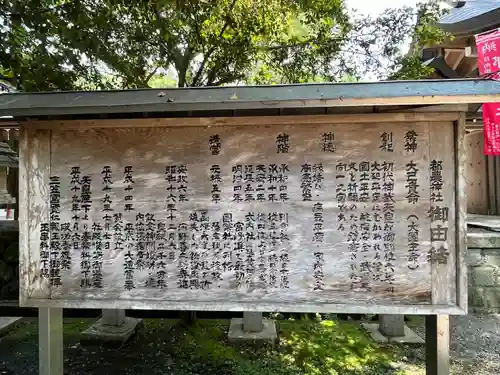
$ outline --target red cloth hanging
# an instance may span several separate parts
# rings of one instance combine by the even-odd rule
[[[500,30],[496,30],[492,32],[475,36],[476,40],[478,59],[478,67],[480,75],[491,74],[489,78],[498,80],[500,77]],[[484,154],[489,155],[500,155],[500,103],[484,103],[482,108],[483,116],[484,142]]]

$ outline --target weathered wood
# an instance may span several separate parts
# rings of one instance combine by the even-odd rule
[[[64,365],[63,360],[63,310],[59,308],[39,308],[39,315],[38,320],[39,328],[39,375],[63,375],[64,373],[63,369]]]
[[[444,227],[448,227],[448,240],[444,245],[440,242],[432,243],[431,246],[436,255],[442,254],[442,258],[433,263],[432,270],[432,304],[449,304],[451,305],[456,303],[456,240],[456,225],[454,221],[456,210],[455,204],[456,168],[455,162],[456,152],[454,125],[452,122],[441,126],[431,136],[429,145],[431,154],[430,163],[434,160],[443,162],[443,166],[440,172],[442,176],[443,188],[442,201],[430,202],[429,211],[436,207],[448,209],[448,218],[442,225],[439,221],[435,224],[431,226],[431,230],[441,225]],[[451,147],[443,147],[444,143],[454,145]]]
[[[239,288],[231,271],[225,271],[223,278],[208,289],[178,288],[176,271],[179,249],[174,251],[175,262],[167,262],[166,289],[145,287],[152,274],[147,268],[134,270],[135,288],[126,291],[124,287],[124,270],[125,250],[115,250],[116,239],[110,240],[111,248],[102,255],[103,288],[81,288],[80,251],[72,251],[71,269],[62,272],[62,286],[52,286],[50,295],[52,299],[29,290],[29,300],[25,305],[115,308],[161,308],[213,310],[335,312],[424,313],[457,311],[454,275],[455,250],[455,221],[450,219],[448,249],[450,253],[447,266],[428,263],[427,257],[430,241],[428,213],[430,208],[429,160],[443,160],[443,195],[450,210],[449,217],[455,218],[455,163],[453,122],[379,122],[375,116],[374,123],[353,122],[345,117],[330,116],[317,123],[316,116],[288,116],[286,125],[256,125],[244,127],[225,122],[216,127],[122,127],[123,120],[114,120],[115,127],[87,127],[80,129],[62,127],[56,123],[53,130],[37,130],[35,145],[44,143],[50,134],[50,165],[37,159],[43,157],[41,148],[30,147],[28,167],[39,175],[29,174],[28,186],[37,183],[43,187],[28,199],[44,203],[31,210],[30,227],[37,226],[37,231],[31,231],[29,252],[39,264],[40,224],[48,221],[48,178],[45,171],[60,178],[61,223],[71,223],[73,219],[70,174],[72,167],[79,167],[83,176],[88,176],[91,181],[91,203],[86,222],[90,232],[93,223],[103,223],[102,202],[106,194],[102,190],[103,166],[111,167],[113,184],[111,196],[113,212],[123,214],[124,223],[136,223],[137,213],[154,214],[155,222],[167,222],[167,187],[164,168],[169,165],[187,165],[189,202],[179,203],[176,214],[180,221],[190,224],[190,213],[205,209],[210,220],[221,223],[223,213],[232,213],[234,222],[245,222],[247,212],[287,214],[288,241],[280,245],[289,258],[289,288],[271,287],[257,279],[257,273]],[[353,261],[346,239],[347,234],[338,229],[337,163],[364,162],[394,162],[395,229],[394,292],[388,291],[388,284],[382,280],[370,280],[371,291],[364,290],[357,285],[353,289],[349,281],[350,265]],[[289,202],[233,203],[233,166],[272,164],[288,166],[287,191]],[[303,201],[301,186],[303,163],[312,165],[323,163],[323,185],[312,189],[312,201]],[[408,218],[417,214],[420,220],[418,268],[413,270],[408,268]],[[419,202],[415,204],[407,202],[406,169],[412,162],[417,163]],[[316,201],[322,203],[324,219],[324,243],[312,243],[313,205]],[[133,198],[134,212],[123,212],[126,196],[123,169],[132,165],[134,184]],[[212,203],[210,169],[215,164],[221,166],[221,203]],[[323,265],[324,290],[314,290],[314,252],[322,252],[327,260]],[[404,151],[405,134],[411,129],[418,133],[418,147],[415,153]],[[395,152],[380,151],[381,134],[392,131]],[[335,152],[322,152],[321,135],[334,133]],[[216,132],[220,136],[222,147],[219,155],[211,155],[208,139]],[[286,133],[289,137],[289,153],[277,153],[276,136]],[[221,253],[193,249],[187,250],[202,254],[211,270]],[[370,240],[369,259],[377,257],[373,245],[377,240]],[[359,212],[371,212],[371,204],[365,203]],[[403,118],[412,119],[421,117],[408,113]],[[439,287],[434,283],[443,281],[447,282]],[[132,250],[136,257],[135,241]]]
[[[492,176],[494,185],[495,197],[494,196],[495,202],[495,211],[490,211],[489,213],[493,215],[499,215],[500,213],[500,158],[497,156],[490,156],[493,161],[493,167]]]
[[[490,156],[486,156],[487,180],[488,202],[488,213],[492,215],[497,215],[497,204],[496,189],[495,178],[494,157]]]
[[[20,131],[19,164],[19,200],[24,203],[19,206],[19,218],[18,223],[20,235],[19,240],[19,296],[20,304],[26,303],[29,297],[29,292],[31,280],[29,278],[30,261],[29,234],[29,223],[31,219],[29,209],[29,189],[28,185],[29,163],[29,141],[28,137],[29,133],[27,129],[23,127]],[[39,265],[34,266],[39,268]]]
[[[14,211],[14,219],[18,221],[19,215],[19,170],[17,165],[16,168],[9,168],[8,179],[8,188],[9,194],[15,198]],[[19,129],[9,129],[9,143],[12,149],[17,153],[19,152]]]
[[[20,152],[21,156],[20,175],[21,183],[20,196],[22,200],[19,224],[20,230],[20,293],[21,303],[27,298],[50,298],[50,293],[49,279],[40,277],[40,256],[39,247],[41,223],[49,222],[49,188],[50,166],[50,130],[31,130],[21,128],[22,139]]]
[[[486,158],[483,152],[484,135],[482,131],[480,132],[474,132],[465,136],[467,149],[466,174],[467,183],[466,183],[465,187],[467,195],[467,212],[475,214],[488,214],[488,180],[487,173]]]
[[[500,248],[500,232],[476,227],[469,227],[467,233],[467,245],[469,249],[474,248],[478,249],[487,248],[493,249]]]
[[[0,129],[0,140],[1,142],[6,141],[8,141],[9,137],[9,133],[8,130],[2,129]]]
[[[466,223],[471,226],[490,229],[496,231],[500,231],[500,216],[496,215],[488,215],[472,214],[468,214],[467,217]]]
[[[178,310],[182,313],[194,310],[198,311],[257,312],[276,312],[324,313],[341,312],[347,314],[393,314],[416,315],[434,315],[439,314],[462,315],[467,313],[459,307],[447,305],[435,305],[373,304],[356,305],[351,303],[316,303],[312,302],[288,303],[269,301],[242,302],[210,301],[182,301],[130,300],[122,300],[118,301],[101,299],[87,300],[69,298],[64,300],[54,299],[30,299],[20,307],[57,307],[81,309],[112,309],[118,307],[125,309],[150,310]]]
[[[289,212],[290,242],[288,251],[291,260],[290,290],[273,290],[256,285],[247,290],[233,290],[231,278],[217,283],[217,288],[212,290],[185,290],[176,288],[176,264],[169,264],[167,279],[168,289],[143,289],[149,272],[136,272],[137,286],[133,291],[123,293],[123,253],[113,251],[103,260],[114,264],[107,268],[107,289],[93,291],[97,297],[107,299],[124,298],[139,299],[146,295],[153,300],[167,297],[172,300],[252,300],[256,298],[285,301],[304,300],[326,302],[335,294],[339,300],[361,301],[368,296],[374,300],[406,301],[419,304],[428,304],[430,287],[429,265],[421,259],[421,268],[407,273],[406,248],[406,223],[396,224],[397,232],[401,242],[397,241],[397,292],[391,295],[385,292],[383,283],[373,282],[374,291],[370,293],[351,292],[347,278],[350,257],[344,235],[333,228],[325,228],[325,243],[316,247],[315,251],[324,251],[337,261],[325,264],[325,291],[309,294],[313,283],[311,275],[313,263],[312,254],[301,250],[311,246],[312,228],[312,205],[300,201],[300,166],[307,161],[312,164],[323,162],[325,169],[325,186],[331,185],[331,189],[317,190],[315,200],[324,203],[324,216],[333,218],[336,212],[334,204],[336,193],[332,186],[335,182],[334,168],[339,154],[345,159],[359,162],[363,160],[383,160],[388,157],[397,162],[396,171],[400,171],[411,158],[400,151],[388,156],[378,151],[379,136],[389,127],[393,130],[395,140],[403,141],[405,130],[415,127],[421,134],[428,134],[426,129],[413,125],[402,125],[397,128],[388,124],[379,124],[370,126],[351,126],[342,130],[337,126],[305,127],[273,130],[255,127],[239,133],[230,128],[218,129],[219,134],[224,143],[223,155],[210,158],[207,141],[214,130],[165,130],[154,128],[53,132],[51,160],[65,160],[64,164],[52,164],[52,174],[61,178],[61,186],[68,190],[70,166],[79,165],[83,173],[100,182],[101,165],[110,165],[112,170],[122,170],[124,165],[133,165],[137,181],[135,187],[135,212],[125,216],[133,222],[137,212],[155,213],[156,220],[166,220],[165,203],[164,160],[174,160],[173,164],[183,163],[190,166],[189,185],[196,193],[191,202],[183,204],[185,212],[180,222],[189,222],[188,212],[201,208],[209,210],[209,216],[220,215],[221,210],[231,210],[234,222],[245,221],[243,210],[258,212]],[[291,202],[286,204],[271,204],[267,210],[261,205],[236,204],[231,202],[231,164],[259,165],[263,156],[278,165],[285,162],[290,170],[288,192]],[[87,296],[87,292],[79,288],[80,278],[79,261],[75,261],[61,288],[52,288],[54,298]],[[343,138],[342,145],[338,143],[338,153],[324,156],[315,149],[315,138],[331,130]],[[219,164],[224,172],[221,188],[225,203],[219,205],[211,203],[209,171],[213,163]],[[394,189],[400,205],[397,209],[400,218],[416,213],[425,218],[428,207],[403,203],[404,185],[402,180]],[[285,131],[290,135],[292,149],[289,155],[276,155],[276,135]],[[69,193],[61,195],[61,222],[71,222],[71,201]],[[97,206],[91,213],[92,222],[102,222],[101,206]],[[123,202],[126,191],[114,189],[112,200]],[[357,139],[362,132],[365,139],[363,150]],[[102,199],[102,193],[94,190],[93,200]],[[420,141],[422,150],[427,150],[425,135]],[[210,264],[215,260],[210,252],[207,259]],[[81,152],[75,148],[74,139],[80,144]],[[421,241],[425,242],[427,233],[421,232]],[[115,204],[113,208],[119,212],[120,208]],[[204,164],[201,158],[209,158]]]
[[[459,113],[459,112],[463,113],[468,112],[469,108],[468,104],[456,104],[454,105],[436,105],[422,106],[410,108],[398,109],[393,110],[393,112],[434,112],[432,113],[441,112],[454,112]],[[387,110],[386,110],[382,112],[387,112]],[[387,108],[386,106],[382,108]]]
[[[239,110],[247,108],[284,108],[372,106],[407,105],[433,105],[494,102],[500,100],[500,88],[494,80],[475,79],[459,80],[389,81],[374,83],[330,84],[311,84],[289,85],[221,87],[178,89],[150,89],[113,91],[30,93],[5,94],[0,97],[0,114],[15,117],[88,114],[177,112],[211,110]]]
[[[381,113],[359,114],[325,115],[302,115],[298,118],[290,115],[284,116],[253,116],[231,117],[202,117],[168,118],[131,119],[85,120],[43,121],[28,120],[23,122],[24,126],[34,129],[63,129],[68,130],[72,129],[115,128],[140,128],[177,127],[208,127],[231,126],[253,126],[290,125],[299,121],[304,125],[337,124],[353,124],[383,122],[405,123],[410,122],[449,122],[457,120],[460,116],[459,112],[437,112],[433,113],[419,112],[407,112],[405,113]]]
[[[467,147],[465,139],[466,125],[465,113],[461,117],[456,123],[454,128],[455,132],[456,151],[455,166],[456,173],[455,177],[456,185],[455,194],[456,218],[455,222],[456,232],[456,245],[455,250],[456,258],[456,265],[450,265],[452,270],[454,269],[457,276],[456,280],[450,278],[449,282],[454,285],[457,280],[455,291],[456,298],[452,298],[452,303],[457,303],[464,311],[468,311],[468,282],[467,277],[468,273],[467,264],[467,192],[467,169],[466,165],[467,157]]]
[[[426,335],[426,375],[450,375],[450,340],[449,319],[448,315],[430,315],[425,317]]]

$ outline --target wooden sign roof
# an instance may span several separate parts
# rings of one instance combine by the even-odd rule
[[[258,86],[151,89],[122,90],[112,91],[21,93],[4,94],[0,96],[0,116],[27,117],[58,116],[85,116],[99,114],[119,114],[150,113],[208,111],[255,109],[354,107],[408,105],[467,104],[500,101],[500,83],[492,80],[460,79],[450,80],[389,81],[372,83],[334,83]]]

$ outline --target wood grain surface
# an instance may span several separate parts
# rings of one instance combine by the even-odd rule
[[[79,307],[94,306],[97,301],[108,301],[119,309],[121,300],[130,308],[131,301],[158,303],[176,303],[191,308],[201,305],[263,303],[287,310],[296,305],[396,305],[416,306],[453,304],[456,285],[435,289],[435,283],[453,283],[455,272],[455,142],[452,122],[391,122],[335,124],[317,123],[290,116],[289,124],[260,125],[205,127],[132,127],[121,127],[118,119],[115,127],[66,129],[58,122],[54,129],[31,131],[28,145],[21,138],[25,167],[21,172],[21,181],[27,180],[29,194],[20,195],[29,201],[29,212],[24,212],[21,233],[27,244],[22,267],[30,274],[23,284],[25,297],[35,304],[37,298],[71,301],[78,301]],[[91,199],[87,220],[79,211],[78,234],[81,240],[85,226],[90,233],[94,224],[104,225],[103,199],[108,192],[112,215],[121,213],[123,228],[130,222],[136,229],[137,220],[154,219],[157,236],[158,223],[171,224],[185,223],[188,229],[184,231],[189,240],[187,271],[202,263],[200,278],[211,282],[207,288],[181,288],[179,282],[180,245],[177,230],[175,249],[160,250],[156,239],[142,265],[138,266],[137,237],[124,241],[123,250],[116,249],[115,227],[111,227],[110,248],[96,258],[95,237],[88,251],[102,268],[102,288],[82,287],[82,249],[70,249],[71,267],[61,271],[61,285],[48,285],[48,280],[40,276],[40,225],[47,222],[50,203],[48,184],[49,175],[60,179],[60,223],[75,223],[72,210],[71,171],[76,166],[91,182],[90,193]],[[394,163],[394,261],[384,260],[383,239],[372,236],[378,231],[370,227],[366,250],[353,260],[349,245],[348,230],[339,230],[339,164]],[[449,211],[449,234],[447,246],[451,253],[449,265],[439,266],[429,263],[427,255],[431,248],[429,211],[431,207],[430,196],[429,164],[432,159],[442,159],[444,184],[443,191]],[[265,201],[234,202],[234,172],[240,165],[243,172],[242,190],[246,188],[245,170],[255,178],[257,165],[264,165],[269,180],[272,168],[287,170],[284,182],[265,182]],[[361,262],[376,262],[377,244],[382,248],[382,264],[393,263],[394,284],[369,275],[364,288],[350,279],[353,269],[359,271]],[[172,166],[186,166],[186,201],[179,201],[179,191],[175,190],[175,221],[171,217],[166,169]],[[273,245],[268,220],[265,240],[251,239],[259,232],[244,225],[252,218],[276,217],[278,227],[275,231],[279,239]],[[322,166],[321,184],[311,187],[311,201],[303,201],[304,165]],[[409,267],[408,218],[418,217],[418,268]],[[240,281],[233,270],[222,271],[217,281],[213,274],[223,260],[225,242],[234,267],[240,251],[245,271]],[[408,203],[407,166],[413,162],[418,167],[418,203]],[[373,220],[373,202],[357,202],[350,218],[359,224],[360,216]],[[208,218],[208,249],[202,248],[204,229],[191,229],[193,213]],[[133,259],[134,289],[126,290],[124,266],[128,249]],[[321,207],[323,242],[314,241],[314,206],[319,203]],[[213,240],[214,230],[223,234],[224,214],[232,214],[232,238]],[[220,202],[213,202],[213,165],[220,166]],[[414,152],[404,151],[405,135],[409,130],[417,133],[417,148]],[[287,201],[269,199],[272,185],[286,187]],[[381,134],[392,133],[394,152],[381,151]],[[322,290],[315,290],[318,253],[322,254]],[[103,169],[108,165],[112,182],[110,192],[103,191]],[[243,222],[244,250],[237,250],[237,222]],[[158,287],[159,256],[165,263],[165,287]],[[216,134],[220,137],[220,154],[212,155],[209,139]],[[287,153],[278,153],[277,138],[285,133],[288,137]],[[323,134],[333,133],[333,152],[324,152]],[[124,171],[127,166],[132,167],[133,190],[127,192]],[[276,267],[277,283],[269,282],[271,263]],[[247,270],[248,260],[253,255],[255,270]],[[287,274],[288,286],[280,285],[281,274]],[[44,141],[50,133],[50,153]],[[133,211],[125,211],[125,204],[133,204]],[[263,263],[265,270],[259,271],[258,263]],[[355,178],[360,185],[359,170]]]

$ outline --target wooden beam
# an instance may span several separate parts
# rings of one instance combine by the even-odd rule
[[[465,57],[472,58],[476,58],[478,57],[477,53],[477,49],[476,46],[468,46],[464,48],[465,56]]]
[[[247,126],[251,124],[255,126],[301,124],[320,124],[339,123],[348,124],[382,122],[444,122],[457,120],[460,116],[459,112],[408,112],[401,113],[354,114],[344,115],[313,115],[291,116],[263,116],[241,117],[210,117],[176,118],[136,119],[113,119],[91,120],[26,121],[22,124],[31,129],[79,129],[102,128],[112,128],[117,127],[124,128],[147,127],[203,127],[226,126]]]
[[[457,197],[455,201],[456,205],[455,223],[457,235],[456,248],[456,279],[457,283],[456,296],[457,303],[464,311],[468,311],[468,300],[467,295],[468,289],[467,270],[467,223],[466,219],[467,213],[467,163],[469,162],[467,141],[465,135],[466,123],[465,118],[465,114],[462,114],[460,119],[455,124],[455,137],[456,143],[455,148],[456,152],[455,163],[455,193]]]
[[[462,49],[458,54],[458,56],[452,66],[452,69],[455,70],[457,69],[460,64],[463,60],[465,55],[465,53]]]
[[[341,311],[347,314],[393,314],[416,315],[434,315],[438,314],[455,315],[466,315],[467,311],[452,305],[421,305],[415,306],[396,304],[377,305],[373,304],[357,305],[346,303],[279,303],[279,307],[275,302],[229,302],[221,301],[214,304],[212,301],[204,302],[181,301],[144,299],[140,300],[120,300],[120,307],[124,309],[157,310],[206,311],[216,311],[263,312],[275,311],[301,313],[329,313],[333,311]],[[116,309],[116,301],[103,299],[84,300],[79,298],[64,300],[44,298],[31,298],[20,302],[20,307],[47,307],[101,309]]]
[[[75,115],[122,114],[162,113],[175,112],[231,110],[274,108],[288,108],[370,106],[478,103],[485,102],[500,101],[500,84],[491,80],[478,80],[449,79],[443,80],[393,81],[370,83],[334,84],[307,84],[264,86],[217,87],[178,89],[149,89],[114,91],[32,93],[0,94],[0,115],[7,115],[21,118],[43,116],[68,116]]]
[[[476,59],[470,66],[467,71],[466,74],[467,77],[470,77],[473,73],[474,71],[478,69],[478,63]]]

